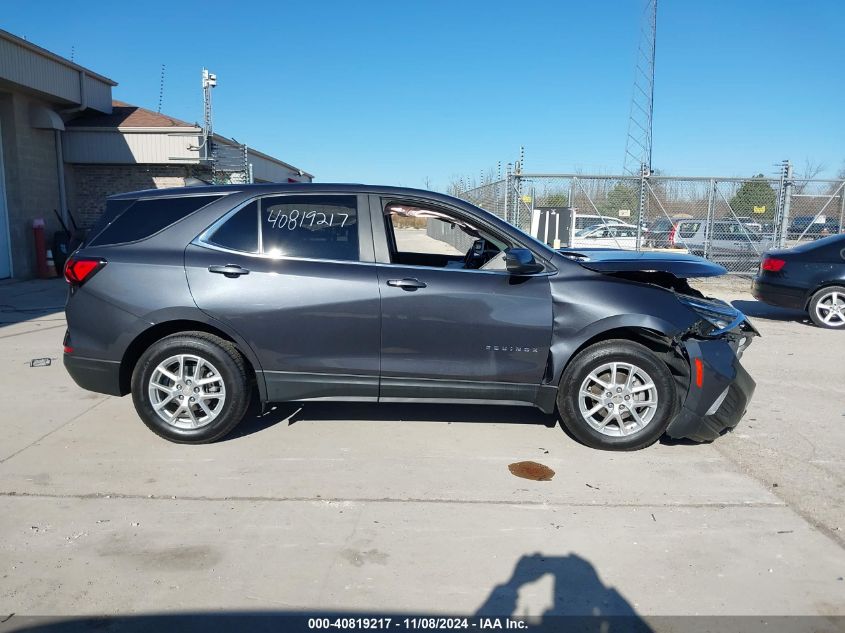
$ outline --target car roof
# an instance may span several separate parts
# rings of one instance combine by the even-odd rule
[[[207,194],[221,194],[252,193],[256,194],[309,192],[342,193],[358,194],[362,193],[385,194],[403,197],[422,197],[454,203],[457,199],[449,195],[422,189],[403,187],[349,183],[262,183],[258,184],[210,185],[204,185],[158,189],[150,189],[127,192],[109,196],[108,200],[112,200],[165,197],[192,196]]]
[[[791,250],[794,252],[805,252],[820,249],[825,249],[829,247],[836,249],[840,248],[845,245],[845,234],[840,234],[838,235],[831,235],[821,239],[805,242],[794,246]]]

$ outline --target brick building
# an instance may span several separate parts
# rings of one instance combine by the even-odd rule
[[[212,180],[212,167],[201,158],[202,130],[200,126],[143,108],[114,100],[111,113],[89,112],[70,121],[66,124],[64,155],[68,177],[68,203],[75,216],[89,225],[103,210],[106,197],[115,193],[150,188],[182,187],[191,182]],[[254,182],[310,182],[314,176],[284,162],[252,149],[246,148],[246,160],[252,168]],[[237,151],[240,146],[230,139],[215,134],[212,139],[215,144]]]
[[[114,81],[0,29],[0,278],[26,278],[34,275],[33,219],[44,219],[48,241],[60,227],[54,209],[68,222],[68,208],[83,227],[91,224],[101,212],[107,195],[139,189],[181,186],[212,179],[212,164],[203,158],[201,126],[111,99]],[[245,152],[243,163],[249,165],[254,181],[311,182],[312,175],[271,156],[238,145],[235,141],[216,134],[212,138],[215,147],[232,153]]]

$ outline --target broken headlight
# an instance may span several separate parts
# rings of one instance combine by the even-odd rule
[[[701,298],[684,295],[678,295],[679,301],[694,311],[702,320],[702,327],[700,333],[706,336],[717,336],[735,328],[745,319],[744,314],[730,305],[721,301]]]

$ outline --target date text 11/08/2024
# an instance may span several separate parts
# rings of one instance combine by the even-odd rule
[[[380,617],[343,617],[339,618],[308,618],[308,630],[333,629],[357,630],[364,629],[392,629],[396,628],[411,630],[421,629],[428,630],[445,630],[449,629],[462,630],[476,629],[481,630],[528,630],[528,624],[522,620],[504,617],[451,618],[445,617],[416,617],[402,618]]]

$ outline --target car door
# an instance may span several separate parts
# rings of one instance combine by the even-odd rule
[[[593,248],[602,246],[603,239],[607,237],[609,233],[607,227],[598,227],[590,229],[590,227],[580,230],[580,235],[576,234],[573,240],[573,246],[580,248]]]
[[[728,238],[725,242],[725,246],[727,253],[722,263],[730,270],[737,272],[744,272],[754,267],[759,260],[757,237],[753,230],[745,226],[739,221],[725,223],[725,233]]]
[[[275,194],[249,200],[229,212],[190,244],[185,253],[186,272],[193,297],[199,308],[236,331],[253,349],[260,362],[270,400],[332,399],[377,400],[380,347],[378,276],[374,262],[366,197],[352,194]]]
[[[730,223],[724,222],[715,222],[713,225],[709,247],[709,254],[713,257],[721,258],[728,257],[735,251],[734,239],[734,235],[730,229]]]
[[[614,246],[611,247],[622,249],[631,250],[636,248],[637,229],[628,227],[618,226],[612,228]]]
[[[552,327],[552,308],[548,272],[524,277],[513,277],[501,266],[495,269],[468,269],[463,267],[464,250],[471,251],[478,243],[454,228],[434,220],[401,229],[401,240],[396,234],[390,218],[383,213],[387,200],[372,196],[371,208],[381,301],[381,400],[429,399],[440,401],[470,401],[487,400],[533,402],[547,366]],[[451,259],[441,266],[416,265],[414,261],[425,262],[429,253],[440,253]],[[437,212],[454,212],[437,206]],[[404,240],[410,246],[401,247],[398,243]]]

